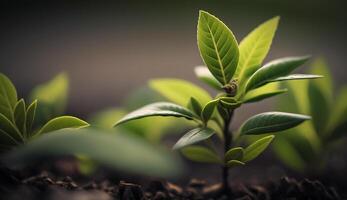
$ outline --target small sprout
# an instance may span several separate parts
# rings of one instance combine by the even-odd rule
[[[33,102],[27,106],[24,99],[17,100],[17,91],[13,84],[5,75],[0,73],[0,96],[5,98],[0,98],[0,139],[1,153],[9,150],[18,145],[24,144],[37,137],[43,134],[66,128],[82,128],[90,125],[86,122],[73,116],[65,116],[55,117],[44,123],[44,126],[34,127],[36,119],[41,118],[40,113],[37,112],[38,108],[38,100],[33,100]],[[50,88],[54,85],[51,81]],[[55,86],[59,88],[59,84]]]
[[[200,11],[198,23],[197,37],[200,54],[206,66],[195,67],[195,72],[198,78],[220,92],[215,98],[211,98],[205,90],[189,82],[175,79],[150,80],[150,86],[173,103],[155,103],[143,107],[130,113],[116,123],[116,125],[141,118],[155,116],[162,116],[183,117],[194,122],[196,127],[187,133],[174,145],[173,149],[181,151],[184,156],[191,160],[198,162],[218,164],[223,167],[223,189],[229,189],[228,182],[228,169],[238,166],[243,166],[260,155],[274,139],[275,135],[261,136],[259,140],[246,147],[235,146],[238,139],[246,135],[260,135],[282,131],[292,128],[309,119],[309,116],[280,112],[269,112],[256,115],[247,120],[241,127],[234,138],[232,133],[229,129],[235,110],[245,103],[256,102],[283,93],[286,89],[279,89],[275,83],[286,80],[307,79],[317,78],[321,76],[311,75],[289,75],[293,70],[305,62],[310,57],[293,57],[281,59],[262,65],[262,63],[268,52],[278,24],[279,16],[271,19],[260,25],[238,44],[234,34],[221,20],[205,11]],[[221,130],[222,134],[218,134],[223,147],[223,155],[219,155],[212,144],[202,145]]]

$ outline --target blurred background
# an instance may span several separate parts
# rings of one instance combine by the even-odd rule
[[[85,118],[101,109],[123,105],[126,97],[137,88],[147,84],[148,79],[160,77],[172,77],[186,79],[203,86],[195,77],[193,70],[194,66],[202,64],[196,42],[196,29],[199,9],[203,9],[217,16],[229,26],[239,41],[259,24],[277,15],[281,16],[279,28],[266,61],[281,57],[311,54],[315,57],[324,56],[332,70],[337,86],[347,82],[344,58],[347,51],[346,41],[347,29],[345,29],[346,13],[342,1],[337,0],[323,1],[312,0],[302,1],[292,0],[212,1],[79,1],[44,1],[14,0],[0,2],[0,71],[10,77],[13,81],[22,97],[26,97],[34,86],[47,81],[63,70],[70,76],[70,91],[67,112]],[[271,99],[260,103],[243,106],[237,113],[234,128],[238,127],[242,121],[250,115],[274,108]],[[307,70],[308,64],[300,70]],[[272,174],[275,169],[269,168]]]
[[[11,77],[22,96],[26,96],[34,86],[48,80],[61,71],[67,72],[72,80],[68,106],[68,112],[84,117],[102,108],[120,105],[127,95],[136,88],[146,84],[149,79],[159,77],[173,77],[187,79],[197,83],[192,67],[202,64],[196,44],[196,28],[199,9],[203,9],[216,15],[230,27],[239,41],[250,31],[262,22],[276,15],[281,15],[281,21],[267,61],[278,57],[310,54],[314,56],[325,56],[331,67],[336,80],[340,84],[346,82],[344,57],[347,50],[345,22],[347,14],[344,10],[343,2],[338,0],[322,1],[311,0],[303,1],[283,0],[239,1],[147,1],[44,1],[1,1],[0,20],[0,71]],[[250,114],[268,109],[269,101],[256,105],[247,106],[239,114],[238,122]]]

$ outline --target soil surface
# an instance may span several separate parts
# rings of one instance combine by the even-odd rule
[[[306,179],[300,180],[296,180],[292,178],[284,177],[274,182],[268,182],[261,185],[252,185],[236,184],[232,185],[230,193],[221,192],[221,184],[211,185],[202,180],[193,179],[185,186],[179,186],[169,182],[154,180],[142,185],[120,181],[104,180],[106,181],[92,181],[82,184],[78,184],[71,178],[67,176],[63,177],[57,177],[47,172],[43,172],[38,175],[26,177],[15,171],[2,167],[0,170],[0,199],[13,200],[20,200],[24,199],[29,200],[36,199],[59,200],[63,199],[66,200],[109,200],[113,199],[126,200],[150,200],[169,200],[173,199],[182,200],[201,200],[205,199],[212,200],[224,200],[228,199],[247,200],[272,200],[291,199],[305,200],[309,199],[316,200],[324,200],[347,199],[347,197],[340,194],[332,187],[326,186],[320,182]]]

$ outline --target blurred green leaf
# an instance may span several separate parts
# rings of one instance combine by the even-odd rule
[[[219,100],[218,99],[214,99],[216,100],[213,100],[207,103],[204,107],[201,113],[201,117],[204,122],[207,123],[211,117],[214,111],[216,106],[217,106]]]
[[[197,162],[220,164],[222,163],[222,162],[216,153],[205,147],[196,145],[194,145],[183,148],[181,151],[184,156],[190,160]]]
[[[14,120],[15,124],[24,137],[26,137],[26,123],[27,119],[26,114],[26,106],[24,100],[25,99],[20,99],[16,104],[14,110]]]
[[[88,126],[90,125],[86,122],[82,120],[72,116],[61,116],[50,120],[41,128],[37,134],[39,135],[50,132],[66,128],[83,128]]]
[[[290,142],[292,141],[288,139],[290,138],[282,137],[276,137],[272,145],[277,156],[288,166],[296,170],[303,171],[305,168],[306,164],[301,155],[296,148],[297,147]],[[293,134],[297,134],[295,131]]]
[[[281,89],[279,88],[279,84],[276,82],[268,84],[267,84],[256,89],[250,91],[246,93],[246,95],[242,98],[242,102],[245,103],[251,103],[263,100],[264,99],[272,97],[277,95],[282,94],[288,91],[287,89]]]
[[[240,54],[239,62],[235,73],[235,77],[237,77],[239,81],[239,85],[242,89],[242,86],[245,82],[258,68],[262,63],[264,59],[268,53],[280,19],[279,17],[275,17],[263,23],[256,28],[244,38],[241,42],[239,46]]]
[[[204,62],[210,71],[217,80],[224,85],[228,83],[232,78],[236,69],[238,62],[239,58],[239,54],[238,45],[236,40],[233,34],[230,30],[224,23],[214,16],[204,11],[200,11],[199,14],[198,26],[197,37],[200,54]]]
[[[258,114],[250,118],[245,122],[243,124],[240,129],[240,134],[243,135],[256,135],[274,132],[276,132],[288,129],[296,126],[307,120],[311,118],[309,116],[297,114],[281,112],[266,112],[264,113]]]
[[[116,126],[125,122],[137,119],[154,116],[168,116],[179,117],[183,117],[189,120],[193,119],[194,114],[185,108],[181,106],[172,103],[164,102],[156,102],[158,103],[153,103],[138,109],[128,114],[118,121],[115,125]]]
[[[210,95],[203,89],[187,81],[182,80],[178,79],[153,79],[155,80],[151,80],[149,84],[151,88],[152,88],[158,92],[169,100],[182,106],[187,106],[189,102],[191,97],[193,97],[197,100],[199,101],[200,105],[204,105],[212,99]]]
[[[310,79],[315,79],[324,77],[319,75],[305,74],[291,74],[291,75],[279,77],[271,80],[268,82],[273,82],[284,81],[293,80]]]
[[[242,162],[248,162],[254,159],[262,153],[268,146],[274,138],[275,136],[273,135],[269,135],[271,136],[267,136],[260,139],[250,145],[244,150],[244,154]]]
[[[326,134],[325,133],[327,127],[330,114],[330,109],[328,101],[322,92],[324,92],[319,88],[319,85],[318,85],[313,82],[309,82],[308,89],[309,104],[310,108],[310,113],[312,117],[312,121],[314,125],[314,127],[317,133],[322,136]]]
[[[325,97],[327,99],[330,104],[333,98],[333,93],[334,89],[332,77],[331,73],[327,65],[325,60],[321,58],[320,58],[313,60],[312,66],[309,71],[309,73],[314,74],[321,75],[325,77],[322,79],[315,80],[313,81],[322,92]]]
[[[255,72],[254,73],[249,79],[246,84],[245,90],[246,92],[252,89],[259,87],[280,77],[289,75],[292,71],[307,61],[310,57],[309,56],[305,56],[303,57],[290,57],[278,59],[270,62],[266,64]]]
[[[200,128],[196,128],[188,132],[177,141],[173,148],[175,150],[180,149],[189,145],[191,145],[200,142],[209,138],[215,134],[215,131],[206,127],[202,128],[198,127]]]
[[[0,74],[0,113],[4,115],[7,118],[11,120],[13,119],[13,114],[15,105],[17,102],[17,93],[16,89],[9,78],[3,74],[1,72]]]
[[[225,159],[226,161],[235,160],[242,160],[244,152],[244,149],[241,147],[234,147],[236,148],[232,148],[228,150],[225,154]]]
[[[227,167],[231,168],[239,166],[241,166],[245,165],[245,163],[241,161],[237,160],[229,160],[227,163]]]
[[[194,71],[196,75],[200,80],[204,82],[208,85],[217,90],[222,90],[222,86],[218,81],[211,73],[207,67],[203,66],[196,66],[194,69]]]
[[[37,102],[37,100],[33,101],[28,107],[26,113],[26,128],[28,136],[30,136],[32,127],[33,126],[36,114]]]
[[[60,73],[51,80],[36,87],[32,91],[30,95],[30,101],[38,100],[38,104],[36,112],[37,119],[37,123],[41,125],[45,122],[52,118],[60,115],[64,113],[67,102],[68,93],[69,87],[69,81],[68,77],[66,73]]]
[[[334,103],[334,106],[332,107],[331,116],[329,119],[330,120],[329,123],[328,131],[332,131],[337,127],[347,122],[347,86],[344,86],[339,92],[339,93]]]
[[[111,134],[107,132],[87,129],[64,129],[44,135],[11,152],[7,156],[7,163],[14,165],[26,165],[35,161],[42,161],[43,158],[50,158],[53,156],[80,155],[85,156],[101,165],[112,169],[152,176],[163,176],[163,177],[179,175],[182,169],[182,164],[176,157],[163,149],[155,147],[136,137],[131,137],[124,134]]]

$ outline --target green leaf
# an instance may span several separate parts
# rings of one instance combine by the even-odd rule
[[[0,113],[2,114],[9,119],[12,120],[13,118],[14,107],[17,102],[17,93],[16,89],[8,77],[7,78],[4,74],[0,73]]]
[[[328,66],[325,60],[321,58],[320,58],[313,60],[312,66],[309,71],[309,73],[314,74],[321,75],[325,78],[312,81],[318,86],[318,87],[322,92],[327,99],[329,103],[331,103],[333,99],[333,93],[334,89],[333,82],[333,78],[330,71]]]
[[[238,66],[235,75],[239,80],[239,84],[242,85],[258,68],[262,63],[268,52],[271,46],[273,38],[275,34],[280,18],[279,17],[275,17],[263,23],[256,28],[244,38],[241,42],[239,46],[240,56]]]
[[[230,168],[234,167],[241,166],[245,165],[245,163],[241,161],[237,160],[229,160],[226,165],[228,165],[226,166]]]
[[[331,114],[331,115],[328,127],[328,132],[331,131],[337,127],[347,122],[347,86],[343,86],[340,90],[338,95],[335,101],[335,103],[332,109]]]
[[[196,66],[194,69],[194,71],[196,75],[200,80],[204,82],[208,85],[217,90],[222,90],[222,86],[218,81],[211,73],[207,67],[203,66]]]
[[[328,97],[324,96],[323,91],[319,88],[319,85],[314,83],[315,82],[309,82],[308,85],[308,94],[310,110],[310,113],[312,117],[312,122],[316,131],[317,134],[321,136],[325,135],[328,124],[329,117],[331,112],[330,109],[328,101]]]
[[[27,109],[26,114],[26,128],[28,136],[31,136],[32,135],[31,130],[34,123],[36,112],[37,104],[37,100],[36,100],[32,102]]]
[[[240,102],[239,102],[233,97],[219,97],[219,101],[222,106],[228,109],[235,109],[239,107],[241,105]]]
[[[180,149],[189,145],[194,144],[200,142],[209,138],[215,134],[215,131],[211,129],[207,128],[202,128],[198,127],[200,128],[196,128],[188,132],[178,140],[178,142],[174,145],[173,149],[175,150]]]
[[[4,115],[0,113],[0,131],[4,132],[5,133],[12,138],[17,142],[20,143],[24,141],[24,139],[19,131],[11,121]]]
[[[256,88],[274,80],[275,79],[280,77],[289,75],[292,71],[307,61],[310,57],[309,56],[305,56],[303,57],[290,57],[278,59],[270,62],[266,64],[255,72],[254,73],[249,79],[246,84],[245,91],[246,92],[252,89]]]
[[[307,120],[311,118],[309,116],[297,114],[281,112],[266,112],[254,116],[250,118],[245,122],[243,124],[240,129],[240,134],[243,135],[256,135],[274,132],[276,132],[288,129],[296,126]]]
[[[291,74],[291,75],[279,77],[268,81],[268,82],[272,82],[285,81],[292,80],[309,79],[315,79],[324,77],[319,75],[305,74]]]
[[[233,34],[229,29],[224,23],[214,16],[204,11],[199,12],[198,28],[197,35],[198,45],[201,57],[208,68],[213,75],[220,83],[224,85],[228,83],[232,78],[237,66],[239,58],[239,54],[238,45],[236,40]]]
[[[90,125],[86,122],[82,120],[72,116],[61,116],[50,120],[39,130],[38,135],[39,135],[50,132],[66,128],[77,128],[75,129],[83,128],[88,126]]]
[[[196,145],[194,145],[183,148],[181,151],[184,156],[189,159],[196,162],[211,163],[217,164],[221,164],[222,162],[216,153],[205,147]]]
[[[204,105],[212,99],[210,95],[203,89],[187,81],[178,79],[154,79],[149,82],[150,87],[156,91],[158,92],[169,100],[182,106],[187,106],[189,102],[191,97],[194,97],[201,104],[199,105]]]
[[[214,99],[216,100],[213,100],[207,103],[204,107],[201,113],[201,117],[202,119],[205,123],[208,122],[208,121],[211,117],[219,100],[218,99]]]
[[[243,162],[248,162],[254,159],[262,153],[268,146],[274,138],[276,136],[272,135],[269,135],[271,136],[267,136],[260,139],[248,146],[244,151]]]
[[[66,73],[60,73],[49,81],[38,86],[34,88],[30,95],[30,101],[38,100],[38,104],[36,112],[37,121],[40,125],[52,118],[63,114],[65,110],[67,102],[69,86],[69,81],[68,77]]]
[[[166,116],[179,117],[183,117],[189,120],[193,120],[194,115],[192,112],[185,108],[181,106],[172,103],[164,102],[156,102],[158,103],[153,103],[145,106],[128,114],[118,121],[114,126],[124,123],[128,121],[134,120],[147,117],[156,116]]]
[[[278,139],[277,136],[272,145],[275,153],[286,165],[296,170],[303,171],[306,165],[305,161],[302,157],[296,146],[289,141],[288,138],[283,138],[279,137]],[[292,134],[296,134],[298,133],[294,133]]]
[[[15,124],[19,130],[23,135],[24,137],[26,134],[26,119],[27,121],[26,112],[26,106],[24,100],[25,99],[20,99],[15,106],[14,113],[14,120]]]
[[[235,160],[242,160],[244,152],[244,149],[241,147],[234,147],[236,148],[232,148],[227,151],[225,155],[225,159],[226,161]]]
[[[199,102],[193,97],[191,97],[190,102],[190,106],[187,107],[191,107],[191,110],[198,116],[200,116],[202,111],[202,108]]]
[[[275,83],[267,84],[265,85],[256,89],[250,91],[246,93],[245,97],[244,95],[241,101],[244,103],[251,103],[263,100],[264,99],[272,97],[287,92],[287,89],[280,89],[279,87],[279,83],[273,82]]]
[[[37,161],[41,161],[45,158],[52,158],[53,156],[82,155],[87,157],[101,165],[115,170],[151,176],[174,177],[180,174],[182,170],[182,164],[180,160],[170,152],[158,147],[152,145],[141,139],[124,134],[112,134],[112,132],[100,131],[89,129],[65,129],[46,134],[11,152],[6,159],[9,164],[21,166]]]

